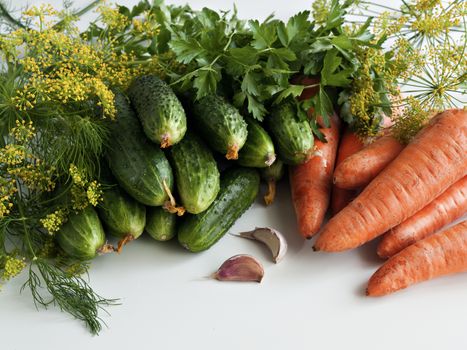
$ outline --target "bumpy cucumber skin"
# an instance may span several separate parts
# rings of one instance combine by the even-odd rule
[[[248,126],[248,135],[245,143],[239,154],[238,162],[241,166],[263,168],[273,164],[276,158],[274,146],[271,138],[264,128],[256,121],[250,118],[246,118]]]
[[[173,238],[176,234],[176,230],[177,216],[174,214],[168,212],[161,207],[149,207],[147,213],[147,220],[145,230],[152,238],[158,241],[167,241]]]
[[[283,162],[279,159],[277,159],[270,167],[262,168],[260,171],[261,178],[266,181],[271,181],[269,180],[277,181],[281,180],[284,174],[285,170],[285,166]]]
[[[142,131],[138,120],[124,95],[117,93],[115,96],[115,103],[117,110],[117,121],[111,123],[111,129],[112,133],[110,138],[106,156],[112,173],[117,180],[119,184],[126,192],[140,203],[151,206],[159,206],[169,199],[163,185],[163,180],[171,191],[173,188],[173,174],[169,163],[162,150],[156,145],[148,140]]]
[[[159,78],[153,75],[145,75],[135,79],[129,88],[128,93],[131,101],[143,126],[144,132],[148,138],[162,147],[166,147],[177,143],[183,138],[187,129],[187,124],[185,112],[181,103],[175,94],[169,86]]]
[[[227,154],[233,149],[240,150],[246,142],[248,132],[246,122],[237,109],[223,98],[216,95],[209,95],[194,103],[193,109],[193,118],[196,128],[206,141],[214,150],[223,154]]]
[[[204,144],[202,140],[192,133],[188,133],[181,142],[173,146],[170,152],[173,166],[178,193],[184,208],[190,213],[197,214],[207,209],[217,196],[220,186],[220,174],[218,170],[216,162],[209,148]]]
[[[294,107],[289,103],[282,103],[273,110],[267,121],[268,127],[274,140],[279,156],[286,164],[295,165],[301,164],[307,161],[310,157],[312,153],[314,144],[314,140],[311,128],[307,120],[300,121],[297,116]]]
[[[143,233],[146,222],[146,207],[132,198],[117,186],[114,186],[104,191],[103,196],[103,203],[98,209],[98,213],[107,233],[119,238],[122,238],[129,234],[135,239],[139,237]]]
[[[96,257],[99,249],[102,248],[105,243],[105,234],[97,213],[94,208],[88,206],[87,208],[78,213],[74,213],[70,215],[67,222],[62,227],[56,236],[57,241],[59,245],[65,252],[69,256],[82,261],[90,260]]]
[[[209,248],[219,240],[231,227],[235,222],[253,203],[258,193],[260,180],[257,170],[252,168],[232,168],[225,171],[221,176],[221,189],[216,199],[208,209],[197,215],[190,215],[183,220],[178,229],[178,239],[181,245],[193,252],[197,252],[205,250]]]

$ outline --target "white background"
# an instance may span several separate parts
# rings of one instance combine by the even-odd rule
[[[0,350],[45,349],[213,349],[419,349],[467,349],[467,279],[465,275],[450,276],[421,284],[387,297],[374,299],[363,296],[368,279],[382,262],[375,256],[375,242],[354,251],[340,254],[313,253],[312,242],[299,239],[287,186],[282,184],[275,205],[266,209],[260,200],[236,223],[231,232],[253,229],[257,226],[271,226],[285,233],[289,243],[289,252],[279,265],[273,264],[266,249],[259,244],[228,235],[210,250],[200,254],[192,254],[179,247],[176,242],[160,243],[144,237],[126,247],[121,255],[99,257],[93,264],[90,275],[91,285],[103,296],[121,298],[122,305],[110,308],[111,316],[101,315],[108,325],[98,337],[91,337],[82,324],[54,308],[37,312],[27,289],[20,296],[19,289],[26,276],[21,276],[4,287],[0,294]],[[226,258],[239,253],[252,254],[264,263],[265,277],[262,283],[221,283],[207,278]],[[262,18],[274,11],[278,17],[285,18],[301,10],[310,8],[311,2],[302,0],[286,1],[236,0],[240,16]],[[232,1],[196,1],[189,1],[194,8],[205,6],[224,9],[232,8]],[[21,6],[26,1],[14,1],[15,6]],[[135,2],[121,2],[128,6]],[[78,6],[86,1],[75,1]]]

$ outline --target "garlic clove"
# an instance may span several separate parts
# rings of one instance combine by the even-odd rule
[[[214,278],[220,281],[250,281],[261,282],[264,275],[264,270],[261,264],[258,260],[253,257],[249,255],[244,255],[236,255],[226,260],[212,276]]]
[[[278,231],[272,228],[266,227],[256,227],[255,230],[245,232],[241,232],[236,236],[238,236],[259,241],[265,244],[270,250],[273,256],[274,263],[278,263],[284,256],[286,254],[288,245],[283,235]]]

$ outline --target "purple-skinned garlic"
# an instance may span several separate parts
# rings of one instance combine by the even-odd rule
[[[212,276],[214,278],[220,281],[244,281],[261,282],[264,275],[264,270],[260,262],[252,256],[240,254],[241,255],[236,255],[226,260]]]

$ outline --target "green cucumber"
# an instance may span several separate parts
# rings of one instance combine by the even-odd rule
[[[210,146],[216,151],[226,155],[226,159],[238,159],[238,151],[242,148],[246,141],[247,137],[247,125],[244,119],[236,108],[221,97],[216,95],[209,95],[194,103],[193,111],[193,118],[196,128]]]
[[[272,204],[275,198],[276,190],[276,183],[283,177],[285,170],[285,166],[283,162],[278,158],[271,166],[266,168],[262,168],[260,171],[261,178],[267,183],[268,187],[268,192],[263,196],[266,206]]]
[[[159,78],[153,75],[145,75],[135,79],[129,88],[128,93],[132,104],[136,110],[138,116],[142,123],[144,132],[149,139],[158,144],[163,148],[168,147],[179,142],[184,136],[187,129],[186,115],[182,105],[175,94],[169,86]]]
[[[181,245],[193,252],[197,252],[208,249],[220,239],[232,226],[235,222],[253,203],[257,195],[259,188],[260,178],[258,172],[252,168],[232,168],[225,171],[221,176],[221,188],[217,198],[208,209],[197,215],[190,215],[185,218],[179,226],[178,233],[178,239]]]
[[[170,153],[174,170],[178,194],[181,200],[182,205],[189,213],[196,214],[206,210],[214,200],[219,192],[220,180],[220,176],[216,162],[210,150],[197,136],[189,132],[181,142],[173,146]]]
[[[117,186],[116,184],[103,192],[103,203],[98,209],[99,216],[104,226],[106,232],[118,238],[124,238],[129,235],[131,235],[133,240],[137,238],[143,233],[146,221],[146,209],[144,205],[136,201]]]
[[[267,123],[276,145],[279,156],[286,164],[297,165],[306,162],[310,157],[313,151],[314,141],[311,127],[307,120],[299,120],[294,106],[290,102],[286,102],[279,105],[272,110],[271,115],[267,119]]]
[[[105,234],[97,213],[93,207],[89,206],[78,213],[74,213],[69,216],[67,221],[56,235],[56,239],[59,245],[67,255],[73,258],[84,261],[93,259],[105,245]]]
[[[172,214],[165,210],[161,207],[152,207],[148,209],[147,216],[147,220],[145,230],[151,237],[158,241],[166,241],[172,239],[176,234],[176,226],[177,218],[176,214]]]
[[[260,168],[269,167],[276,159],[274,145],[269,135],[259,123],[250,118],[246,118],[248,126],[248,134],[247,139],[243,147],[239,153],[238,163],[242,166],[249,167],[255,167]]]
[[[159,206],[164,204],[169,198],[164,187],[164,182],[169,190],[173,190],[173,174],[169,163],[162,150],[156,145],[148,140],[142,131],[138,120],[124,95],[117,93],[115,96],[115,103],[117,110],[117,121],[111,123],[111,135],[106,155],[110,169],[119,184],[126,192],[140,203],[151,206]]]
[[[283,177],[285,170],[285,166],[283,162],[279,159],[277,159],[271,166],[264,168],[263,167],[260,171],[261,178],[266,181],[271,181],[269,180],[278,181]]]

